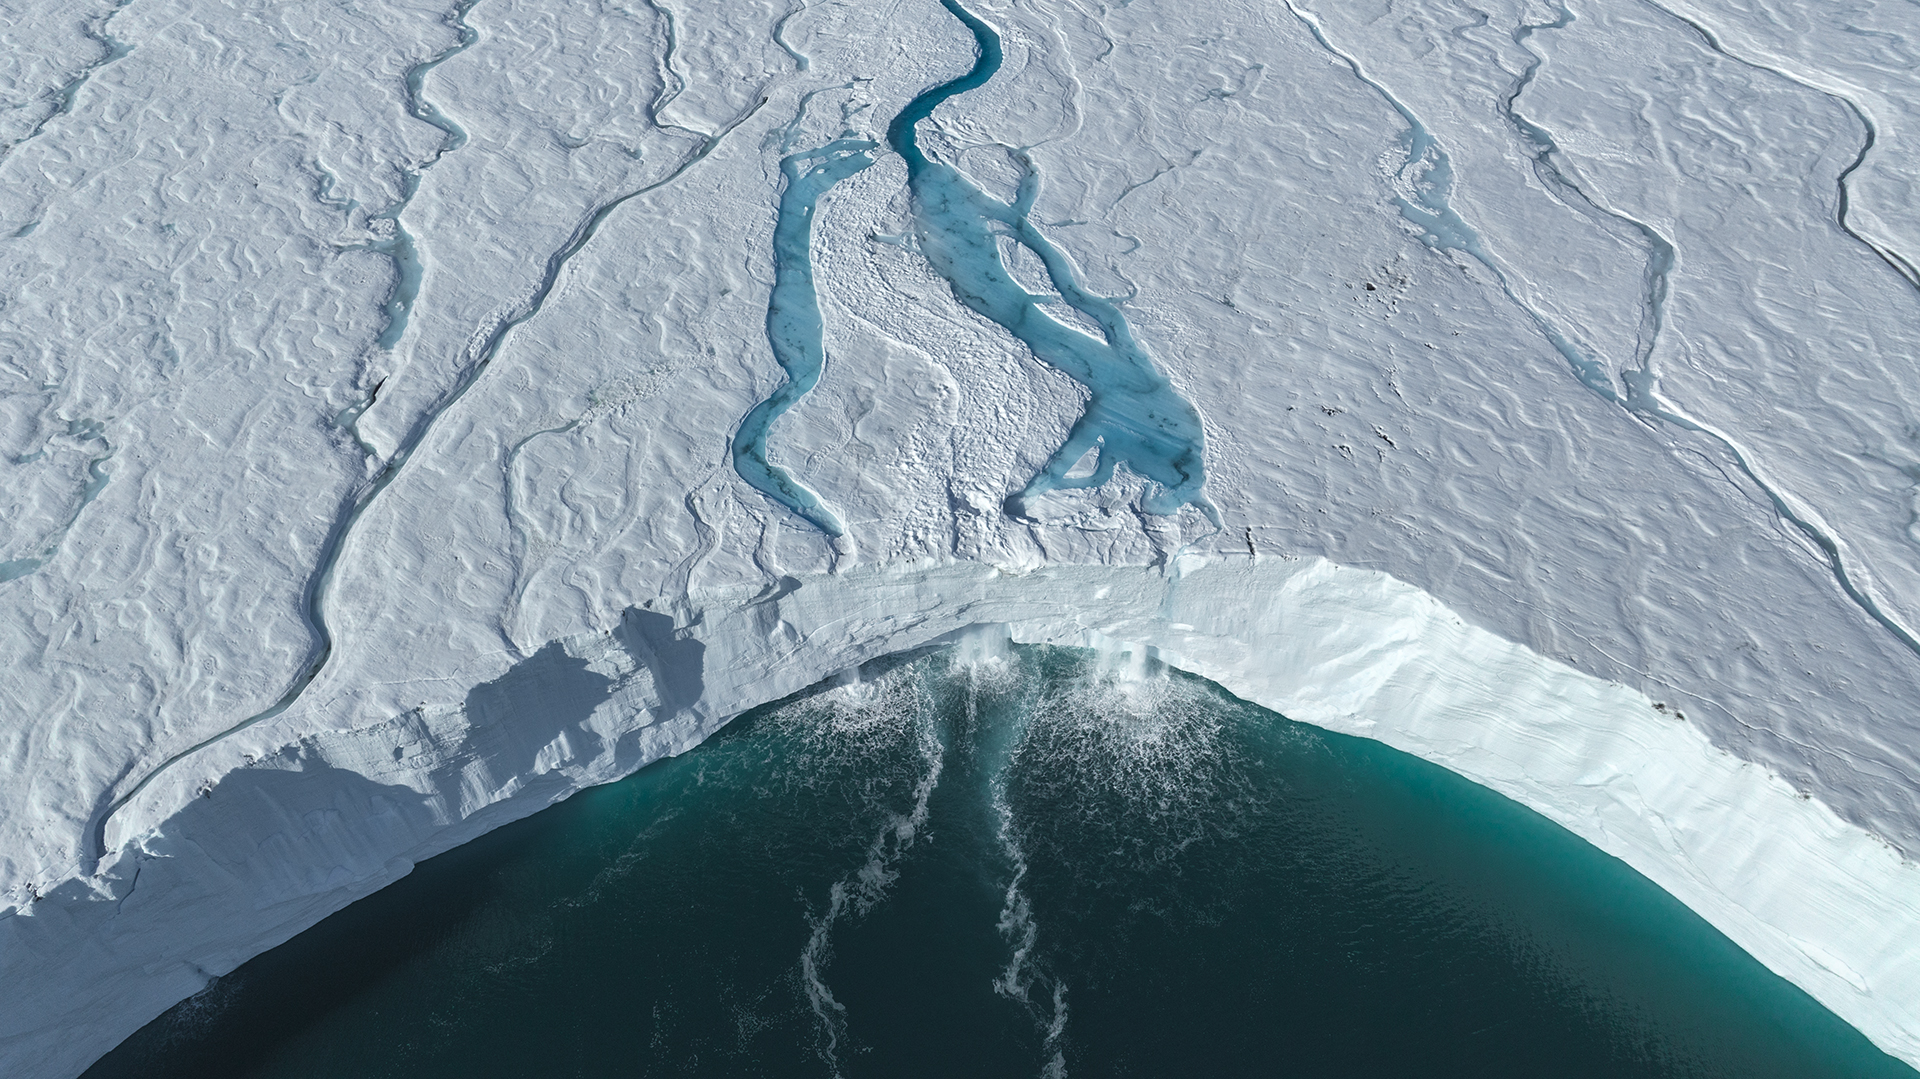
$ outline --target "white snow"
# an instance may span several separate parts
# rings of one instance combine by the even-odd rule
[[[991,623],[1024,640],[1131,641],[1289,717],[1384,740],[1513,796],[1630,863],[1897,1056],[1920,1064],[1920,678],[1916,487],[1920,482],[1920,229],[1912,218],[1920,4],[1695,3],[1395,3],[975,1],[1006,42],[1006,68],[923,124],[922,146],[1011,199],[1022,149],[1042,178],[1033,217],[1094,292],[1123,298],[1135,332],[1207,424],[1208,493],[1225,523],[1141,513],[1139,477],[1038,499],[1027,522],[1001,510],[1064,439],[1086,392],[960,304],[913,249],[901,161],[887,154],[821,199],[812,246],[831,359],[821,384],[774,426],[772,453],[848,524],[837,545],[739,480],[727,449],[733,426],[780,381],[764,332],[781,146],[873,137],[914,93],[967,69],[973,44],[934,0],[811,4],[482,0],[467,7],[161,0],[0,4],[0,565],[0,984],[0,1073],[68,1077],[169,1004],[444,848],[699,741],[736,713],[876,656]],[[396,217],[423,267],[404,333],[384,349],[395,276]],[[463,137],[421,119],[405,76],[440,55],[419,92]],[[1451,184],[1407,152],[1413,123],[1437,140]],[[1438,198],[1465,231],[1429,230],[1407,206]]]

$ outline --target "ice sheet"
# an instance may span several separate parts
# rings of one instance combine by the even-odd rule
[[[0,572],[0,972],[38,984],[33,1006],[0,1016],[0,1059],[9,1073],[63,1075],[193,988],[455,842],[695,742],[732,714],[862,660],[976,621],[1143,641],[1295,718],[1371,733],[1510,793],[1634,864],[1892,1050],[1919,1060],[1908,959],[1920,838],[1920,579],[1915,576],[1920,306],[1911,193],[1920,7],[1910,3],[1337,3],[967,2],[1002,47],[990,80],[933,104],[908,155],[888,127],[915,98],[975,68],[977,39],[939,1],[604,5],[530,0],[377,6],[137,0],[86,7],[16,3],[0,26]],[[831,511],[838,538],[735,471],[736,431],[795,369],[768,339],[796,174],[782,160],[844,139],[873,158],[803,202],[819,379],[769,426],[765,457]],[[1342,657],[1392,655],[1428,689],[1390,692],[1355,659],[1270,683],[1272,663],[1338,639]],[[1131,376],[1178,437],[1127,446],[1115,419],[1100,368]],[[517,679],[560,680],[567,708],[515,707]]]

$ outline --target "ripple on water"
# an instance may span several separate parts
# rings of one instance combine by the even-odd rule
[[[1180,673],[1074,650],[1015,646],[984,632],[947,651],[894,660],[745,715],[708,743],[424,863],[412,875],[249,964],[141,1031],[90,1073],[105,1076],[835,1075],[1236,1074],[1914,1077],[1642,878],[1543,818],[1451,774],[1377,744],[1299,726]]]

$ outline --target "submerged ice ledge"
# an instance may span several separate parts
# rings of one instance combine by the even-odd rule
[[[240,963],[409,871],[415,863],[571,794],[697,745],[734,715],[877,657],[939,642],[978,626],[1001,626],[1016,641],[1144,650],[1289,718],[1381,741],[1451,769],[1529,806],[1631,865],[1899,1058],[1920,1062],[1920,955],[1909,946],[1920,904],[1920,867],[1768,773],[1713,746],[1702,732],[1631,689],[1591,677],[1471,625],[1427,594],[1384,574],[1311,559],[1245,558],[1191,565],[1171,576],[1147,567],[1051,566],[1021,573],[970,563],[873,566],[786,581],[772,592],[697,594],[677,616],[635,607],[614,631],[556,641],[455,701],[423,705],[399,716],[357,716],[357,729],[290,739],[283,724],[264,725],[214,750],[194,776],[157,781],[117,817],[106,871],[0,916],[0,958],[8,984],[37,986],[0,1018],[0,1071],[17,1076],[70,1076],[154,1015]]]

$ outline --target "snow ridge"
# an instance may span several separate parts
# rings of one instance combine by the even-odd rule
[[[0,980],[41,988],[0,1014],[0,1072],[67,1078],[142,1019],[436,852],[710,736],[731,715],[877,657],[990,625],[1024,640],[1136,642],[1293,718],[1388,741],[1511,795],[1626,859],[1892,1050],[1920,1060],[1912,1018],[1920,662],[1920,377],[1914,373],[1912,230],[1914,5],[1660,2],[1706,27],[1714,42],[1646,5],[1225,0],[1203,12],[1175,3],[682,4],[201,5],[161,27],[157,8],[93,0],[88,29],[141,44],[7,166],[0,320],[0,558],[47,563],[0,586],[0,711]],[[780,376],[767,361],[781,159],[903,114],[920,125],[926,166],[880,151],[819,201],[808,248],[828,372],[778,424],[778,452],[846,527],[844,543],[798,521],[731,468],[731,437]],[[1138,387],[1176,398],[1214,512],[1154,514],[1160,487],[1087,429],[1089,387],[992,315],[1084,350],[1139,336]],[[28,57],[7,132],[25,133],[93,48],[38,0],[61,57]],[[987,52],[969,17],[993,35],[1000,66],[948,105]],[[1006,940],[1016,960],[1030,925],[1008,894]],[[1009,968],[1048,1024],[1045,978]],[[552,682],[567,707],[505,706]]]
[[[1854,159],[1838,176],[1836,222],[1841,230],[1858,243],[1866,247],[1916,291],[1920,293],[1920,271],[1912,260],[1889,245],[1877,242],[1855,230],[1849,220],[1851,197],[1848,181],[1866,162],[1878,139],[1878,131],[1869,113],[1851,97],[1822,87],[1779,68],[1744,57],[1728,49],[1717,35],[1704,24],[1654,0],[1642,0],[1650,7],[1684,25],[1712,51],[1751,69],[1766,72],[1794,85],[1813,91],[1841,104],[1861,126],[1863,133],[1862,144]]]
[[[1408,188],[1394,198],[1404,216],[1424,229],[1429,246],[1466,252],[1493,273],[1505,296],[1521,309],[1569,363],[1580,382],[1600,398],[1643,419],[1665,421],[1685,431],[1705,435],[1724,447],[1739,470],[1763,493],[1779,516],[1812,543],[1847,599],[1910,651],[1920,657],[1920,636],[1886,609],[1848,567],[1840,539],[1818,514],[1772,479],[1753,453],[1725,431],[1693,417],[1660,394],[1652,360],[1675,256],[1673,245],[1648,224],[1602,207],[1585,193],[1569,170],[1556,163],[1552,135],[1514,112],[1514,104],[1543,63],[1537,53],[1499,105],[1501,113],[1531,149],[1535,170],[1556,196],[1584,210],[1627,224],[1645,240],[1650,251],[1646,280],[1646,306],[1636,367],[1625,374],[1626,394],[1615,390],[1605,366],[1585,355],[1566,334],[1517,294],[1509,277],[1473,230],[1446,201],[1453,170],[1445,151],[1412,111],[1366,73],[1357,58],[1331,44],[1316,16],[1286,0],[1287,7],[1311,32],[1315,40],[1388,104],[1408,124],[1406,161],[1396,175]],[[1537,30],[1565,28],[1575,18],[1563,4],[1555,21],[1538,25],[1522,24],[1512,36],[1520,46]],[[1881,249],[1845,226],[1844,178],[1864,160],[1865,149],[1842,176],[1841,228],[1878,253]],[[1709,31],[1677,15],[1717,52],[1727,55]],[[1776,70],[1730,57],[1821,93],[1827,93]],[[1865,115],[1849,100],[1826,94],[1842,101],[1866,124]],[[1407,173],[1424,162],[1423,172],[1410,180]],[[1904,259],[1887,263],[1903,273]]]
[[[4,159],[20,146],[40,136],[53,121],[71,112],[78,92],[101,69],[127,56],[135,48],[132,44],[118,40],[108,33],[108,25],[120,12],[131,4],[134,0],[115,0],[105,14],[82,27],[82,34],[105,50],[100,58],[87,65],[51,94],[53,108],[24,135],[0,148],[0,161]]]
[[[519,310],[495,323],[468,352],[468,361],[457,381],[432,408],[416,418],[392,455],[369,483],[347,497],[322,545],[319,561],[304,590],[303,615],[314,640],[307,660],[288,687],[271,706],[166,758],[99,811],[91,831],[95,869],[108,852],[107,831],[114,815],[162,774],[187,758],[250,727],[283,714],[295,704],[327,665],[335,643],[327,622],[325,604],[331,581],[356,525],[376,499],[393,482],[438,421],[476,384],[513,330],[540,314],[566,266],[589,242],[609,216],[629,201],[670,185],[717,149],[730,133],[753,116],[768,101],[764,95],[718,131],[704,137],[665,177],[600,204],[582,221],[563,246],[548,256],[540,283]]]
[[[395,278],[392,292],[383,306],[388,323],[374,342],[379,349],[392,349],[404,337],[425,270],[414,236],[406,228],[401,218],[417,193],[423,177],[445,155],[460,148],[467,140],[467,133],[424,95],[424,80],[434,69],[475,45],[480,34],[464,21],[478,0],[459,0],[444,22],[456,32],[456,42],[410,69],[404,77],[406,107],[409,114],[443,132],[440,144],[419,166],[403,169],[399,199],[384,209],[369,215],[368,221],[388,222],[393,234],[364,246],[391,259]]]

